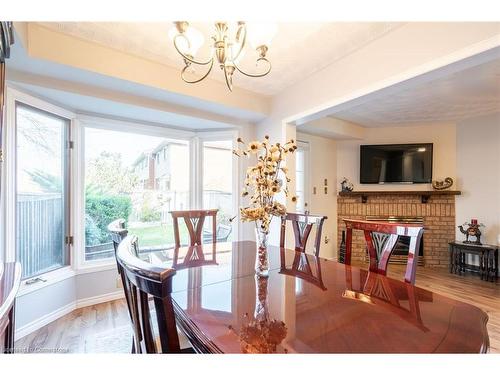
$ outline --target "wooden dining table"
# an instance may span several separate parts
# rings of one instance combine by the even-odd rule
[[[203,353],[483,353],[488,351],[487,314],[475,306],[448,298],[410,284],[338,262],[283,248],[270,246],[268,250],[270,267],[269,278],[256,277],[254,269],[257,243],[250,241],[233,242],[202,245],[139,253],[141,258],[151,263],[174,268],[177,272],[173,279],[172,294],[178,327],[187,336],[196,352]]]

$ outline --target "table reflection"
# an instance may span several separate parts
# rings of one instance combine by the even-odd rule
[[[209,244],[211,245],[199,246],[201,245],[178,248],[175,248],[173,251],[172,268],[179,270],[187,268],[199,267],[203,266],[212,265],[217,265],[216,257],[217,253],[217,248],[216,244]]]
[[[287,335],[287,329],[285,323],[280,320],[270,318],[268,302],[268,277],[255,276],[256,290],[257,297],[255,311],[253,317],[246,316],[239,331],[239,340],[241,344],[241,349],[243,353],[277,353],[277,347]]]
[[[366,303],[379,306],[390,311],[401,318],[425,332],[430,330],[423,324],[420,309],[420,301],[432,302],[433,298],[432,292],[420,290],[418,294],[416,290],[412,285],[405,283],[403,289],[400,284],[388,278],[379,276],[381,275],[371,272],[362,273],[356,272],[356,277],[359,277],[359,283],[357,288],[353,286],[353,274],[351,266],[345,268],[346,289],[342,295],[345,298],[356,300]],[[402,305],[407,302],[409,307],[407,308]]]
[[[280,251],[280,258],[281,264],[280,273],[286,275],[293,276],[306,281],[324,290],[327,290],[323,282],[321,271],[321,259],[315,256],[309,255],[305,253],[296,251],[294,252],[281,248]],[[287,258],[292,258],[291,267],[286,266],[291,263],[287,262]],[[313,267],[316,270],[313,272]]]

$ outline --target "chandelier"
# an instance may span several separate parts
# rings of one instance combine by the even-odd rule
[[[215,22],[215,31],[211,38],[213,42],[209,58],[205,60],[196,59],[195,54],[202,45],[204,40],[203,34],[184,21],[174,22],[175,28],[170,33],[173,38],[174,47],[184,60],[184,67],[181,72],[181,78],[187,83],[193,84],[203,81],[208,75],[216,63],[224,74],[227,87],[232,91],[234,71],[237,71],[248,77],[263,77],[271,71],[271,63],[266,57],[270,42],[276,31],[276,25],[256,25],[255,30],[251,29],[249,37],[251,43],[257,52],[256,67],[262,66],[257,72],[252,73],[244,71],[239,64],[245,52],[247,37],[247,25],[240,20],[237,24],[233,39],[230,35],[230,28],[227,22]],[[187,73],[194,73],[194,66],[202,67],[207,70],[198,78],[191,79],[187,78]]]

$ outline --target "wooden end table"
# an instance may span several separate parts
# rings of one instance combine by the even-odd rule
[[[485,244],[480,245],[472,243],[466,243],[459,241],[449,242],[450,260],[450,273],[461,274],[467,271],[479,272],[481,279],[494,282],[498,277],[498,246]],[[479,266],[475,266],[467,263],[466,254],[478,255],[479,261]]]

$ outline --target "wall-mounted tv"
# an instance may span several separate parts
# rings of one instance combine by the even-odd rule
[[[432,179],[433,149],[433,143],[424,143],[420,144],[394,144],[372,145],[360,145],[360,183],[365,184],[398,183],[431,183]]]

